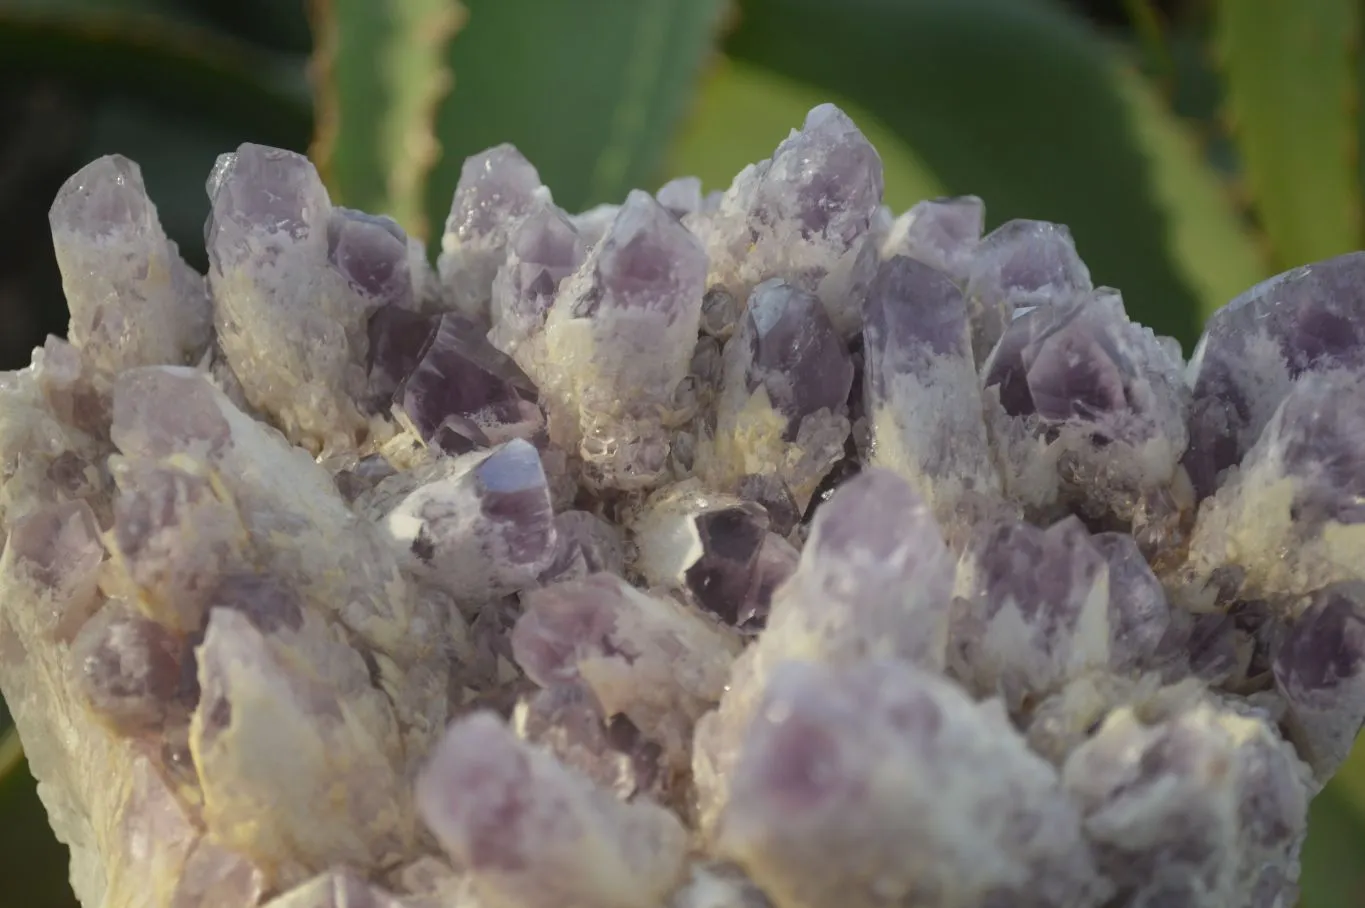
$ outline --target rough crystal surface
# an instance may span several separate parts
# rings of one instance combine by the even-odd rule
[[[689,177],[573,215],[556,208],[531,162],[504,145],[465,162],[437,265],[390,219],[334,206],[306,157],[250,144],[220,157],[208,179],[207,282],[182,264],[131,161],[104,157],[80,171],[56,196],[50,224],[72,316],[68,339],[49,337],[27,368],[0,376],[0,684],[56,835],[71,848],[71,886],[85,908],[1003,908],[1287,908],[1295,902],[1308,802],[1341,766],[1365,718],[1365,416],[1359,287],[1365,252],[1310,265],[1255,287],[1214,316],[1186,374],[1179,345],[1132,322],[1117,291],[1094,287],[1065,226],[1016,220],[983,237],[984,204],[974,196],[924,201],[898,216],[884,205],[878,155],[845,114],[827,104],[721,193]]]

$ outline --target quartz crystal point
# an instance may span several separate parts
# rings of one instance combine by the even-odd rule
[[[275,880],[292,884],[337,863],[372,869],[383,866],[410,851],[413,831],[401,774],[402,743],[386,699],[354,695],[369,688],[367,670],[359,655],[343,645],[332,649],[350,660],[349,672],[336,663],[302,669],[296,665],[297,646],[278,652],[275,645],[239,610],[220,608],[212,612],[198,658],[200,701],[192,722],[190,742],[204,791],[204,816],[207,827],[230,846],[252,857]]]
[[[1093,737],[1072,755],[1063,769],[1063,785],[1082,810],[1085,833],[1094,846],[1102,871],[1119,888],[1119,905],[1260,906],[1284,908],[1296,904],[1297,852],[1306,832],[1308,788],[1307,771],[1263,718],[1199,703],[1148,724],[1124,707],[1111,713]]]
[[[511,635],[514,656],[530,678],[543,687],[581,681],[592,691],[606,716],[624,715],[648,738],[661,746],[670,763],[687,765],[693,723],[722,698],[731,662],[739,649],[738,640],[697,613],[668,598],[636,589],[614,574],[598,573],[579,581],[555,584],[524,595],[525,612]]]
[[[1001,456],[1006,492],[1031,514],[1054,516],[1059,503],[1093,519],[1112,518],[1131,524],[1143,501],[1163,490],[1188,488],[1177,463],[1188,439],[1185,424],[1188,401],[1179,363],[1149,330],[1129,322],[1117,292],[1101,290],[1080,299],[1041,305],[1015,317],[983,369],[988,423]]]
[[[624,574],[626,567],[626,537],[619,527],[590,512],[570,510],[557,514],[554,521],[556,542],[554,562],[539,577],[543,584],[564,580],[576,580],[598,572]]]
[[[696,177],[681,177],[673,180],[661,187],[656,194],[657,201],[681,220],[687,215],[700,211],[703,205],[702,181]]]
[[[1018,310],[1066,302],[1093,289],[1089,271],[1079,256],[1068,227],[1047,222],[1021,219],[1006,222],[982,239],[973,252],[966,285],[972,328],[972,344],[977,362],[982,363],[1002,336]]]
[[[948,275],[958,285],[965,285],[969,276],[975,250],[982,237],[984,227],[985,209],[983,201],[974,195],[921,201],[892,222],[880,248],[883,262],[902,255],[916,260]]]
[[[476,454],[450,463],[444,476],[418,486],[396,502],[382,520],[390,538],[415,572],[460,601],[476,603],[532,586],[557,556],[555,520],[546,478],[538,452],[528,443],[517,439],[486,454]],[[401,487],[406,476],[395,477]]]
[[[902,474],[933,506],[946,525],[955,522],[967,497],[974,496],[997,500],[1001,486],[983,421],[981,392],[971,351],[966,303],[960,290],[945,273],[912,258],[897,256],[882,264],[870,286],[864,310],[864,407],[872,429],[871,462]]]
[[[796,570],[773,594],[765,630],[736,662],[719,709],[703,718],[697,727],[693,763],[703,829],[710,829],[727,798],[727,780],[738,754],[739,739],[757,705],[772,668],[783,661],[798,660],[845,666],[867,659],[901,658],[938,671],[944,667],[956,564],[927,507],[904,480],[889,471],[873,468],[848,481],[818,510]]]
[[[1240,462],[1256,441],[1297,378],[1305,373],[1340,367],[1360,368],[1365,362],[1365,297],[1360,290],[1365,277],[1365,252],[1355,252],[1288,271],[1251,288],[1212,315],[1189,365],[1194,400],[1190,417],[1190,445],[1184,461],[1200,498],[1211,495],[1224,471]]]
[[[743,475],[773,474],[789,488],[799,509],[804,510],[819,483],[842,454],[850,430],[846,402],[852,385],[854,368],[843,340],[836,331],[817,297],[783,281],[771,280],[756,286],[741,317],[737,334],[724,346],[723,389],[718,404],[714,436],[700,468],[719,487],[735,487]]]
[[[288,151],[247,144],[222,159],[209,186],[212,209],[206,230],[217,341],[251,405],[276,419],[292,442],[314,449],[351,449],[368,428],[358,403],[366,398],[366,364],[369,316],[386,304],[413,305],[405,236],[392,221],[332,207],[316,170],[305,157]]]
[[[686,376],[698,329],[705,276],[705,255],[695,237],[647,193],[634,191],[584,264],[561,287],[545,327],[545,358],[538,361],[518,355],[517,359],[540,388],[550,410],[551,439],[576,447],[590,484],[607,488],[634,489],[657,484],[666,473],[669,442],[664,426],[677,386]]]
[[[792,662],[777,669],[745,738],[715,846],[721,855],[738,861],[780,908],[876,908],[883,905],[980,906],[995,904],[1058,906],[1098,905],[1106,892],[1082,836],[1077,809],[1064,797],[1054,768],[1029,751],[996,703],[978,706],[950,682],[902,663],[876,661],[841,670]]]
[[[549,201],[537,205],[513,231],[507,249],[507,256],[492,283],[489,339],[496,348],[511,356],[519,347],[539,336],[560,284],[581,266],[586,256],[586,244],[566,215]]]
[[[535,404],[525,399],[515,381],[515,366],[498,358],[472,324],[449,313],[440,319],[416,365],[410,370],[401,391],[401,411],[423,441],[449,454],[464,454],[476,448],[485,448],[516,438],[530,438],[544,429],[544,416]]]
[[[1059,688],[1065,680],[1087,670],[1105,668],[1109,665],[1111,640],[1109,578],[1106,559],[1091,543],[1087,530],[1073,517],[1044,530],[1024,523],[1005,523],[983,536],[967,566],[967,596],[959,600],[953,623],[953,672],[980,696],[1000,694],[1013,712]]]
[[[846,337],[857,332],[862,290],[876,263],[876,243],[870,227],[881,201],[883,185],[882,162],[875,150],[844,112],[827,103],[811,110],[803,126],[778,146],[772,158],[742,170],[713,212],[705,215],[695,228],[705,241],[710,261],[709,285],[720,285],[741,300],[760,282],[781,277],[819,296],[836,330]]]
[[[1321,782],[1329,780],[1344,763],[1365,720],[1365,586],[1357,581],[1327,587],[1315,594],[1307,608],[1295,618],[1274,660],[1276,689],[1288,705],[1288,725],[1296,745]]]
[[[197,360],[207,347],[213,323],[203,278],[182,260],[175,245],[166,236],[144,186],[139,165],[120,155],[99,158],[76,173],[61,187],[50,213],[53,243],[71,315],[69,337],[95,367],[111,372],[144,365],[185,365]]]
[[[454,723],[435,749],[417,785],[418,808],[430,829],[459,866],[467,868],[481,905],[490,908],[561,908],[568,905],[591,905],[606,908],[654,908],[684,877],[688,832],[673,814],[646,801],[625,804],[557,761],[552,755],[522,742],[495,716],[481,711]]]
[[[1360,500],[1365,491],[1365,460],[1361,454],[1365,431],[1365,401],[1360,394],[1360,372],[1340,369],[1304,375],[1285,397],[1259,439],[1214,497],[1203,502],[1191,539],[1189,559],[1181,570],[1182,594],[1196,604],[1213,597],[1223,605],[1232,599],[1267,599],[1285,604],[1334,582],[1360,578],[1364,541]],[[1230,590],[1224,588],[1228,577],[1235,578]],[[1281,554],[1289,549],[1296,553],[1292,559]]]
[[[534,166],[513,146],[504,143],[468,158],[463,164],[442,238],[437,266],[446,297],[458,312],[477,323],[487,325],[495,278],[506,257],[508,244],[519,222],[541,203],[550,203],[550,192],[542,183]]]
[[[773,588],[795,568],[795,559],[783,560],[780,540],[770,544],[770,521],[766,511],[758,504],[709,493],[698,483],[691,481],[674,485],[648,502],[634,525],[634,540],[638,556],[634,566],[648,582],[685,592],[695,604],[731,625],[740,625],[766,611]]]

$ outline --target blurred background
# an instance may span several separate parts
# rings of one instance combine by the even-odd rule
[[[407,0],[0,0],[0,369],[20,368],[47,333],[65,333],[66,314],[47,229],[47,208],[64,178],[98,155],[119,152],[139,162],[164,226],[193,265],[203,267],[204,180],[216,155],[248,141],[312,152],[337,203],[395,215],[410,231],[437,242],[463,158],[496,143],[512,141],[535,163],[561,206],[577,211],[690,173],[721,189],[741,166],[765,157],[814,104],[834,100],[854,117],[883,155],[889,204],[899,212],[924,197],[971,193],[986,199],[989,227],[1018,216],[1068,223],[1097,283],[1120,288],[1132,316],[1192,348],[1206,315],[1255,281],[1292,266],[1363,247],[1360,94],[1365,79],[1364,0]],[[0,908],[69,907],[64,848],[52,840],[7,715],[0,703]],[[1314,807],[1303,882],[1305,908],[1365,907],[1365,747]]]

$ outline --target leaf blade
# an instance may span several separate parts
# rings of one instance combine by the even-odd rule
[[[404,3],[383,4],[362,0],[312,0],[310,17],[316,38],[313,72],[318,122],[312,153],[337,203],[391,215],[410,232],[421,237],[426,231],[423,193],[426,176],[439,155],[434,130],[436,108],[452,83],[446,61],[447,45],[460,26],[463,9],[456,0],[410,0]]]
[[[952,193],[974,193],[985,199],[992,225],[1016,216],[1068,223],[1096,280],[1123,290],[1131,312],[1158,331],[1192,344],[1206,311],[1227,301],[1228,287],[1246,286],[1264,276],[1252,243],[1228,200],[1206,182],[1202,198],[1213,207],[1222,240],[1235,248],[1228,256],[1241,264],[1234,276],[1202,280],[1200,289],[1190,286],[1182,270],[1200,263],[1176,263],[1171,254],[1172,216],[1154,187],[1153,168],[1173,166],[1168,155],[1180,151],[1179,167],[1196,174],[1199,163],[1172,143],[1134,134],[1134,116],[1170,118],[1155,101],[1136,112],[1124,94],[1112,52],[1085,24],[1038,0],[848,0],[837,7],[815,0],[745,0],[739,25],[725,45],[731,56],[852,99],[895,131]],[[1179,127],[1167,121],[1153,135],[1167,135]]]
[[[470,14],[465,28],[451,46],[450,61],[456,85],[439,109],[437,133],[444,149],[428,191],[428,213],[434,224],[445,218],[463,159],[493,145],[511,141],[535,164],[560,205],[574,211],[602,201],[619,201],[627,191],[656,175],[670,139],[692,93],[696,75],[710,52],[725,4],[722,0],[589,0],[567,5],[559,0],[465,0]]]
[[[1354,55],[1361,33],[1361,7],[1355,0],[1302,0],[1294,5],[1269,0],[1226,0],[1218,4],[1215,33],[1232,125],[1254,203],[1269,238],[1278,269],[1292,267],[1356,249],[1360,246],[1362,221],[1360,180],[1356,167],[1356,72]]]

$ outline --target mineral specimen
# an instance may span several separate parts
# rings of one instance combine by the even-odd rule
[[[162,231],[135,164],[117,156],[92,162],[61,188],[50,218],[72,322],[0,385],[0,680],[56,834],[71,847],[71,885],[86,908],[1107,908],[1287,908],[1294,904],[1309,801],[1343,763],[1365,718],[1365,421],[1360,252],[1296,270],[1253,289],[1214,316],[1187,373],[1179,346],[1131,322],[1119,292],[1095,286],[1065,226],[1014,220],[986,234],[984,203],[972,196],[924,201],[898,217],[883,206],[880,158],[846,115],[824,104],[773,153],[717,192],[688,177],[577,215],[558,209],[532,164],[507,145],[466,161],[433,271],[420,243],[387,218],[336,207],[304,156],[248,144],[220,158],[209,178],[208,278],[194,274]]]

